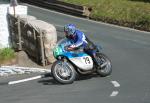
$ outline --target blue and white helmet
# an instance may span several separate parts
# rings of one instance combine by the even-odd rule
[[[64,26],[64,32],[68,33],[67,34],[67,36],[74,36],[76,30],[76,26],[73,24],[68,24]]]

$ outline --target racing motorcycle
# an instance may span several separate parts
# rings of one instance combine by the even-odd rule
[[[95,64],[91,56],[90,56],[83,51],[83,49],[78,49],[73,51],[69,51],[64,48],[68,46],[71,44],[71,41],[66,38],[64,39],[62,39],[58,42],[53,51],[53,54],[56,59],[56,61],[52,64],[51,73],[53,78],[58,82],[62,84],[68,84],[73,83],[77,76],[77,75],[81,75],[95,73],[97,72],[100,76],[104,77],[110,75],[112,71],[112,68],[111,63],[107,56],[105,54],[101,53],[101,48],[98,46],[96,46],[96,53],[97,59],[100,63],[100,65],[98,66]]]

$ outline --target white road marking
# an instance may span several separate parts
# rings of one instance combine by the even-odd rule
[[[77,17],[72,15],[69,15],[58,12],[50,10],[43,8],[38,7],[33,5],[27,4],[25,2],[25,4],[30,6],[36,8],[47,11],[48,12],[52,12],[58,14],[64,15],[70,17],[82,20],[92,22],[94,23],[101,24],[108,26],[122,29],[126,30],[130,30],[131,31],[143,33],[148,34],[150,35],[150,32],[145,31],[141,31],[133,28],[125,27],[112,24],[106,23],[100,21],[96,21],[84,18]]]
[[[114,86],[115,87],[120,87],[120,84],[116,81],[111,81],[111,82]]]
[[[10,85],[20,83],[33,80],[38,79],[43,77],[40,75],[38,76],[33,77],[20,80],[15,81],[11,81],[7,83]]]
[[[113,86],[117,88],[118,87],[120,87],[120,84],[116,81],[112,81],[110,82],[114,85]],[[110,97],[114,97],[118,95],[119,93],[119,91],[113,91],[110,96]]]
[[[111,95],[110,96],[110,97],[114,97],[118,95],[120,93],[117,91],[113,91]]]

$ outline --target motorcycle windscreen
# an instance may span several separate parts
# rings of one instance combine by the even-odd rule
[[[86,70],[92,70],[93,68],[93,61],[91,57],[89,56],[81,56],[83,57],[79,57],[69,58],[70,61],[76,65],[79,69]]]

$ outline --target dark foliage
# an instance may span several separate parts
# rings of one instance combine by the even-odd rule
[[[145,2],[150,3],[150,0],[131,0],[129,1],[134,1]]]

